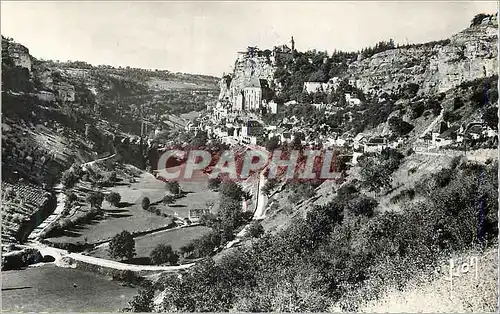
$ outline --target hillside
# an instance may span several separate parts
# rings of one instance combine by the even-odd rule
[[[217,77],[128,68],[116,68],[108,66],[93,66],[84,62],[57,62],[38,59],[30,54],[29,49],[11,39],[2,36],[2,191],[7,194],[5,213],[2,223],[2,237],[4,244],[21,241],[38,221],[54,210],[55,194],[53,188],[59,181],[63,172],[74,164],[80,164],[116,153],[121,160],[145,168],[147,143],[155,134],[164,130],[183,128],[188,119],[183,118],[206,108],[207,103],[214,101],[218,92]]]
[[[493,311],[496,307],[498,224],[498,81],[497,14],[475,16],[470,27],[446,39],[432,43],[397,45],[391,40],[354,52],[297,51],[282,45],[263,51],[254,46],[238,54],[233,72],[220,78],[140,69],[94,66],[81,62],[59,62],[36,60],[24,46],[2,37],[2,189],[6,206],[2,221],[2,242],[23,243],[37,223],[41,242],[88,260],[111,258],[114,264],[161,265],[161,273],[145,278],[127,310],[142,312],[248,312],[459,311]],[[204,178],[218,169],[212,161],[202,173],[203,181],[159,180],[157,167],[160,154],[170,147],[210,151],[210,156],[222,158],[222,152],[231,149],[239,170],[247,151],[280,151],[281,159],[298,150],[295,175],[312,163],[314,170],[326,152],[332,152],[332,164],[323,170],[333,171],[333,177],[285,178],[285,169],[277,169],[277,178],[269,178],[269,165],[245,179],[236,181],[230,175]],[[457,273],[454,289],[448,288],[446,263],[452,258],[461,264],[473,256],[478,256],[478,278]],[[114,235],[126,230],[127,254],[113,254]],[[189,262],[189,270],[172,273],[172,267]],[[312,161],[303,153],[319,150],[321,157]],[[119,279],[136,283],[133,273],[123,273]],[[262,110],[272,99],[278,111]],[[1,247],[4,251],[17,249],[13,245]]]
[[[319,147],[337,152],[334,161],[335,179],[308,181],[267,180],[263,188],[267,204],[262,215],[247,228],[248,233],[239,233],[236,242],[211,258],[214,243],[221,243],[225,233],[215,228],[212,235],[193,245],[209,247],[207,258],[179,279],[165,278],[157,280],[162,297],[156,300],[156,311],[178,311],[323,312],[378,311],[382,312],[413,311],[493,311],[496,307],[495,247],[498,242],[498,128],[497,15],[477,15],[470,27],[448,39],[437,42],[397,46],[391,40],[355,53],[334,51],[332,55],[315,51],[293,51],[287,58],[271,60],[268,65],[273,74],[274,99],[280,106],[277,114],[262,113],[263,126],[283,126],[293,124],[287,131],[305,132],[307,141],[284,141],[282,136],[269,150],[313,149]],[[220,99],[231,102],[232,86],[241,89],[241,82],[251,80],[257,72],[267,81],[265,66],[258,62],[250,62],[254,57],[237,60],[235,73],[222,79]],[[463,262],[471,256],[477,256],[481,264],[477,281],[469,276],[457,277],[452,300],[447,299],[446,263],[450,257]],[[454,139],[440,146],[430,144],[434,139],[472,125],[481,125],[481,131],[458,142]],[[356,134],[367,137],[384,137],[389,142],[369,151],[365,142],[354,146]],[[305,82],[316,83],[317,91],[308,91]],[[344,160],[360,152],[360,158]],[[496,135],[487,138],[485,129]],[[359,101],[348,102],[351,97]]]

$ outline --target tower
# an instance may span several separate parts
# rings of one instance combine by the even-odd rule
[[[294,47],[295,43],[293,36],[291,38],[291,45],[292,53],[294,51]]]

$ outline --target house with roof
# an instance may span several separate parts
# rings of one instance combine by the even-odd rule
[[[272,101],[268,101],[264,99],[262,101],[262,108],[265,108],[266,111],[271,114],[277,114],[278,108],[278,104],[275,102],[271,100]]]
[[[364,153],[375,152],[381,152],[383,149],[388,147],[387,139],[384,137],[377,136],[369,139],[363,146]]]
[[[203,215],[207,214],[210,212],[209,209],[190,209],[189,211],[188,218],[192,223],[199,222],[199,221]]]
[[[472,123],[467,124],[469,125],[462,124],[457,132],[457,142],[463,142],[465,135],[466,134],[471,138],[475,140],[479,139],[483,134],[483,123],[481,122],[474,122]]]
[[[460,127],[458,126],[452,126],[445,131],[443,132],[433,139],[433,145],[434,145],[438,147],[449,145],[453,143],[457,140],[457,133]]]
[[[345,99],[348,104],[353,106],[357,106],[361,104],[361,100],[360,99],[355,97],[349,93],[345,93]]]
[[[359,133],[354,137],[353,142],[353,146],[354,150],[358,150],[363,148],[365,143],[366,143],[367,138],[365,134],[361,133]]]

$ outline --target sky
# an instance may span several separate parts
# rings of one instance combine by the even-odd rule
[[[497,3],[493,1],[462,1],[458,2],[396,1],[299,1],[179,2],[128,2],[123,1],[93,2],[5,1],[1,0],[1,33],[26,46],[34,57],[43,59],[83,61],[96,65],[103,64],[165,70],[188,73],[206,74],[220,77],[225,72],[229,72],[236,58],[236,52],[245,50],[247,46],[257,46],[262,49],[272,49],[274,45],[288,44],[293,35],[297,51],[313,49],[331,52],[335,50],[356,51],[382,40],[394,39],[396,43],[418,43],[447,38],[467,27],[476,13],[497,13]]]

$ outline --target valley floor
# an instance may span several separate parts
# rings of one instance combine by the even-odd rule
[[[58,267],[54,265],[47,264],[36,267],[31,267],[21,270],[2,271],[2,311],[19,312],[81,312],[85,311],[106,312],[117,311],[127,306],[127,302],[137,293],[137,289],[125,286],[102,276],[76,269]]]

